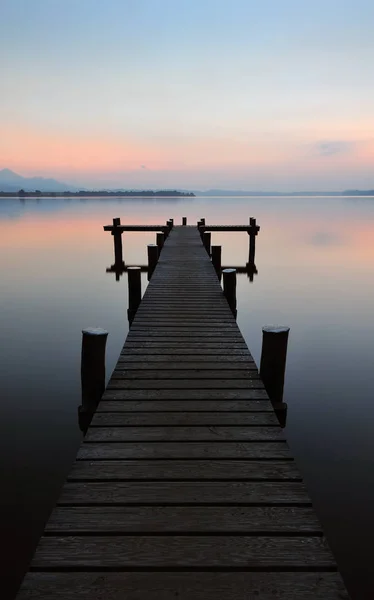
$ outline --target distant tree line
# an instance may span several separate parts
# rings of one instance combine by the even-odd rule
[[[175,190],[161,190],[155,191],[151,190],[137,191],[139,190],[117,191],[89,191],[81,190],[77,192],[66,191],[62,192],[43,192],[39,190],[31,191],[26,191],[21,189],[17,192],[4,192],[0,191],[0,197],[166,197],[195,197],[195,194],[191,192],[183,192]]]

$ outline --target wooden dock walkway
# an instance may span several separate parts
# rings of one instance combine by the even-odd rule
[[[169,235],[111,378],[50,519],[17,599],[82,600],[342,600],[348,597],[308,495],[263,386],[255,364],[224,297],[216,274],[195,227],[175,227]]]

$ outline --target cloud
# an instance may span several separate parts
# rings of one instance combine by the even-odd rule
[[[327,156],[325,157],[341,154],[347,153],[351,152],[354,146],[354,142],[350,141],[320,141],[315,144],[313,148],[313,154],[320,156]]]

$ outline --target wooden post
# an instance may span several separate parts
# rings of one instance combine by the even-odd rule
[[[198,221],[197,222],[197,228],[199,229],[202,224],[202,221],[200,220]]]
[[[263,334],[263,339],[260,366],[260,375],[270,399],[274,403],[282,403],[283,397],[284,382],[286,362],[288,338],[290,328],[282,326],[266,326],[262,328]]]
[[[141,271],[140,267],[135,266],[133,267],[128,267],[127,274],[128,272],[128,317],[130,326],[132,322],[141,301]]]
[[[164,232],[158,232],[156,235],[156,243],[158,247],[158,252],[160,256],[160,254],[162,249],[165,241],[165,236]]]
[[[93,414],[105,390],[105,351],[108,332],[100,328],[87,328],[82,331],[81,373],[82,399],[82,404],[79,408],[79,412],[91,413]]]
[[[224,294],[233,313],[236,317],[236,307],[237,303],[236,296],[236,269],[232,268],[222,270],[223,278],[223,288]]]
[[[150,280],[154,270],[156,266],[157,265],[159,252],[158,247],[156,244],[150,244],[147,246],[148,262],[148,281]]]
[[[208,231],[204,231],[203,236],[203,244],[209,256],[210,256],[211,250],[211,232]]]
[[[169,223],[171,224],[171,230],[173,228],[174,224],[174,219],[169,219]]]
[[[187,217],[183,217],[182,220],[182,224],[183,226],[187,226]]]
[[[122,242],[122,232],[116,228],[121,225],[120,218],[113,218],[113,227],[112,234],[114,238],[114,250],[115,264],[118,267],[124,265],[123,257]]]
[[[201,225],[204,226],[205,226],[206,222],[205,224],[205,218],[201,218],[203,219],[200,219]]]
[[[170,233],[173,226],[172,220],[170,218],[166,223],[169,229],[169,233]]]
[[[249,220],[250,230],[248,231],[249,239],[249,258],[248,263],[254,265],[255,263],[255,253],[256,237],[258,233],[259,229],[259,228],[256,223],[256,219],[252,217],[251,216]]]
[[[217,245],[213,245],[212,247],[211,245],[211,253],[212,263],[216,271],[220,276],[221,272],[221,255],[222,247]]]

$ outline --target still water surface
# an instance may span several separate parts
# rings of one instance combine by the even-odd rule
[[[144,200],[138,199],[0,199],[0,265],[1,277],[0,314],[0,452],[1,496],[0,527],[4,554],[0,565],[4,600],[13,598],[81,441],[76,409],[80,402],[80,358],[81,328],[98,325],[109,331],[107,350],[107,376],[111,374],[127,332],[127,283],[125,275],[118,281],[105,269],[113,263],[113,238],[101,228],[117,216],[128,224],[160,224],[173,217],[178,224],[185,215],[192,224],[203,216],[209,224],[247,224],[249,216],[255,216],[261,228],[257,241],[256,264],[258,272],[252,283],[245,274],[238,276],[238,324],[258,364],[261,346],[261,326],[272,322],[291,326],[284,401],[288,402],[287,436],[353,600],[374,598],[374,574],[372,570],[372,541],[374,537],[374,406],[374,198],[343,198],[208,198]],[[247,233],[212,233],[212,244],[222,244],[224,266],[245,266],[248,253]],[[127,233],[123,235],[124,257],[128,264],[146,264],[146,244],[155,242],[155,233]]]

